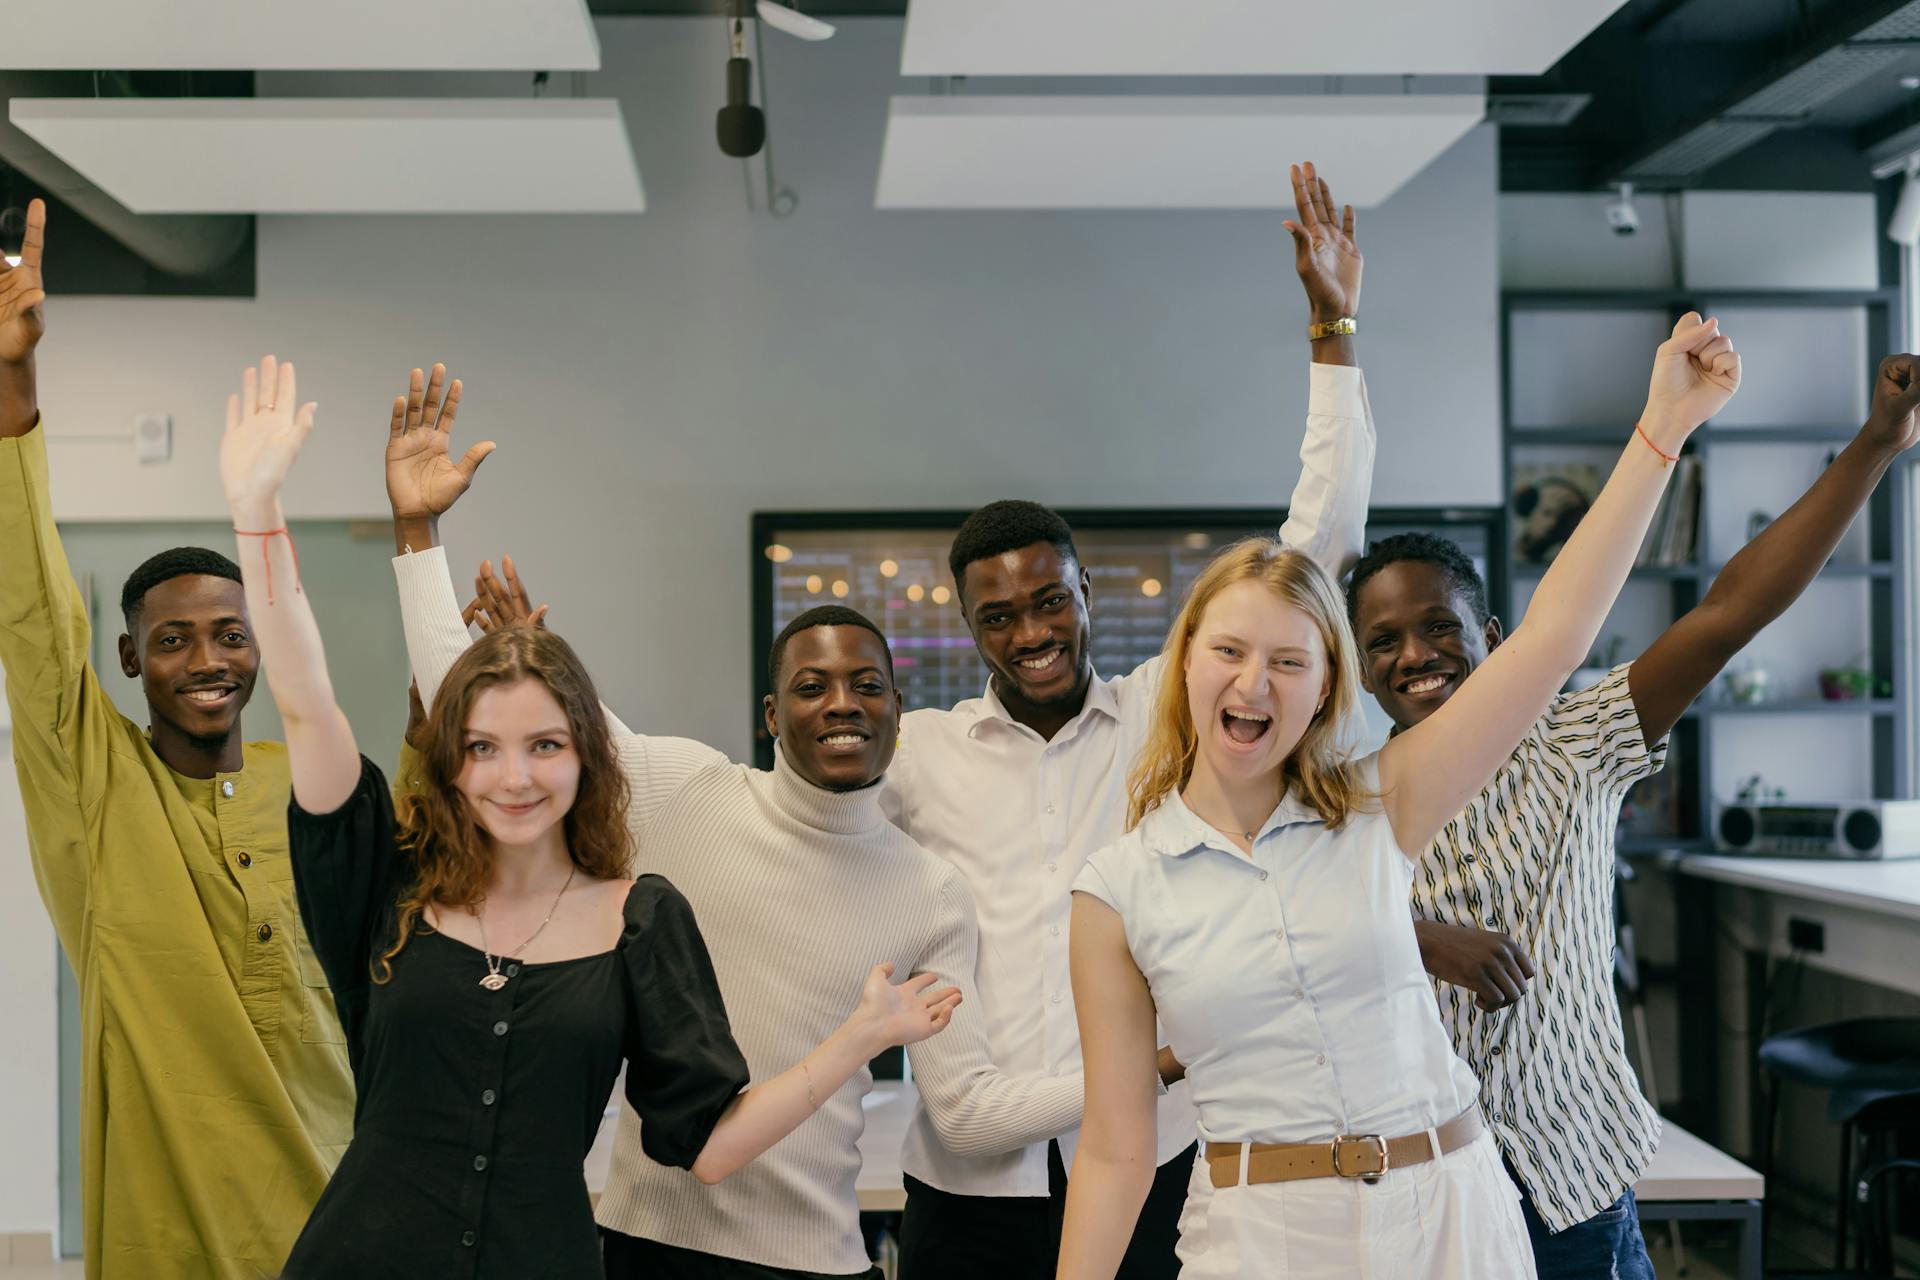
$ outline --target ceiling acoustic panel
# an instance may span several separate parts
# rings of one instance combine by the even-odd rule
[[[13,99],[11,122],[137,213],[371,214],[386,213],[639,213],[645,208],[640,178],[617,101],[607,99]]]
[[[20,0],[7,4],[0,25],[0,65],[17,70],[517,70],[598,70],[601,56],[586,0]]]
[[[1365,207],[1379,204],[1482,120],[1485,102],[1478,96],[1298,96],[1264,97],[897,97],[892,100],[875,203],[885,209],[1262,209],[1294,206],[1286,160],[1295,157],[1322,158],[1341,200]]]
[[[1620,7],[1624,0],[1388,0],[1177,0],[909,0],[901,72],[910,76],[1241,76],[1406,74],[1457,75],[1539,75]]]

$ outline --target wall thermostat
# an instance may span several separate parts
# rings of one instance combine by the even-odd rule
[[[142,463],[164,462],[169,460],[171,455],[171,416],[163,414],[145,414],[135,417],[133,435],[138,461]]]

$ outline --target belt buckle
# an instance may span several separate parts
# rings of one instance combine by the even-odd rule
[[[1338,1135],[1330,1144],[1334,1172],[1338,1177],[1363,1180],[1369,1184],[1377,1183],[1390,1166],[1389,1152],[1385,1139],[1379,1134],[1363,1134],[1359,1135]],[[1357,1147],[1364,1152],[1371,1151],[1377,1159],[1377,1168],[1357,1168],[1350,1171],[1342,1164],[1342,1147],[1350,1149]]]

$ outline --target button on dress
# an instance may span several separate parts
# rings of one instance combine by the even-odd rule
[[[300,911],[336,996],[359,1090],[354,1139],[286,1263],[287,1280],[375,1280],[379,1277],[599,1280],[602,1263],[582,1167],[622,1061],[627,1062],[626,1096],[642,1117],[645,1152],[659,1163],[690,1168],[726,1107],[749,1080],[702,940],[686,900],[661,876],[641,876],[626,899],[622,937],[610,952],[551,963],[512,962],[518,971],[496,992],[478,985],[488,970],[480,950],[418,926],[383,984],[372,981],[372,961],[391,944],[409,860],[396,846],[393,801],[378,768],[364,758],[359,786],[339,810],[319,816],[291,807],[290,832]]]

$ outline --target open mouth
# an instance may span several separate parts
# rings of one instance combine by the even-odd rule
[[[186,700],[206,708],[214,708],[226,704],[238,690],[236,685],[218,685],[183,690],[181,696]]]
[[[1051,674],[1056,670],[1065,653],[1064,648],[1055,648],[1045,653],[1016,659],[1013,665],[1032,675],[1043,676]]]
[[[1450,687],[1454,678],[1448,673],[1431,673],[1403,683],[1399,688],[1400,693],[1408,697],[1421,698],[1441,693]]]
[[[852,752],[861,749],[869,740],[869,736],[864,733],[852,731],[837,731],[818,738],[819,743],[829,751],[844,752]]]
[[[1250,745],[1257,742],[1272,728],[1272,716],[1248,710],[1228,709],[1221,713],[1223,729],[1230,740],[1241,745]]]

